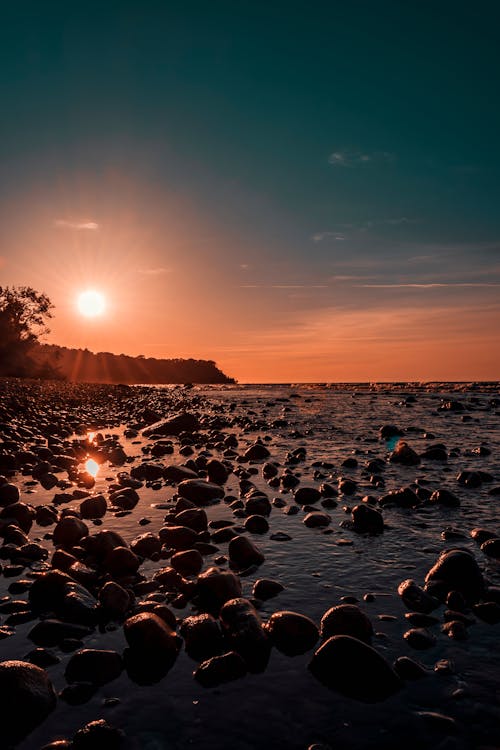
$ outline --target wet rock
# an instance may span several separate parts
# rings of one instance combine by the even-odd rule
[[[266,495],[257,491],[251,494],[245,501],[245,510],[248,515],[252,515],[269,516],[272,508],[270,501]]]
[[[220,461],[216,459],[210,459],[207,463],[206,468],[207,474],[209,481],[217,484],[222,485],[226,483],[229,475],[229,471],[227,467]]]
[[[39,647],[32,650],[26,655],[25,660],[35,665],[44,669],[50,666],[53,666],[61,661],[61,660],[52,652],[43,647]]]
[[[284,589],[283,585],[276,581],[269,579],[258,579],[253,586],[252,593],[255,598],[264,601],[266,601],[278,595]]]
[[[97,496],[86,498],[80,505],[80,514],[83,519],[95,519],[104,517],[107,510],[107,503],[105,498],[102,494]]]
[[[317,512],[310,512],[304,517],[303,521],[304,525],[310,528],[323,528],[327,526],[331,523],[331,517],[327,513]]]
[[[426,627],[435,625],[440,623],[437,617],[427,614],[419,612],[409,612],[405,614],[405,619],[409,621],[413,626],[418,627]]]
[[[469,551],[462,549],[451,549],[441,553],[437,561],[428,573],[425,580],[426,584],[426,591],[432,590],[432,594],[444,600],[449,592],[453,590],[459,591],[468,603],[478,601],[484,590],[484,580],[480,569],[474,557]]]
[[[321,620],[320,627],[321,637],[325,640],[334,635],[348,635],[370,644],[373,633],[373,628],[371,622],[361,609],[354,604],[342,604],[330,608],[323,616]]]
[[[404,431],[394,425],[387,424],[379,428],[379,434],[382,440],[389,440],[396,437],[401,437],[404,435]]]
[[[35,519],[36,523],[40,526],[45,527],[53,525],[57,522],[57,511],[53,508],[49,506],[38,506],[35,510]]]
[[[77,731],[73,738],[72,746],[72,750],[118,750],[122,747],[125,737],[122,731],[112,726],[102,719],[90,722],[81,729]]]
[[[302,614],[290,611],[280,611],[272,614],[265,626],[270,639],[275,647],[283,653],[289,656],[293,656],[305,653],[314,647],[319,637],[319,632],[315,623],[308,617]]]
[[[105,569],[114,577],[120,578],[135,574],[140,566],[140,560],[134,552],[126,547],[119,546],[114,548],[108,553],[104,562]]]
[[[131,595],[127,590],[114,581],[108,581],[99,591],[98,599],[101,606],[105,613],[110,616],[119,618],[124,617],[131,605]]]
[[[441,629],[443,633],[447,635],[451,638],[455,640],[466,640],[468,637],[468,635],[465,623],[460,620],[449,620],[442,625]]]
[[[81,545],[86,549],[88,553],[98,561],[102,563],[112,550],[118,547],[127,547],[127,544],[122,536],[116,532],[111,530],[104,530],[84,538],[81,541]]]
[[[261,515],[250,515],[245,521],[245,526],[246,530],[253,534],[266,534],[269,530],[269,524],[265,517]]]
[[[245,461],[257,461],[266,459],[270,456],[270,452],[264,444],[258,441],[246,450],[243,457]]]
[[[123,510],[132,510],[137,504],[139,500],[139,496],[136,490],[132,487],[123,487],[118,490],[111,493],[109,497],[110,503],[115,507],[121,508]]]
[[[500,603],[493,601],[486,601],[474,605],[473,610],[477,617],[483,621],[492,625],[500,623]]]
[[[35,512],[31,507],[26,504],[21,502],[13,503],[1,509],[0,514],[0,526],[7,524],[13,524],[17,526],[25,533],[29,533],[35,516]]]
[[[389,457],[389,462],[399,464],[406,466],[414,466],[420,464],[420,458],[416,452],[404,441],[399,441],[394,450]]]
[[[198,538],[198,535],[196,531],[186,526],[176,526],[161,527],[159,534],[161,542],[171,549],[179,550],[192,549]]]
[[[165,657],[176,657],[180,647],[180,639],[172,629],[159,617],[152,613],[144,612],[128,618],[124,624],[124,634],[128,644],[132,650],[139,652],[149,659]]]
[[[196,415],[186,412],[184,412],[169,419],[157,422],[144,430],[142,434],[147,437],[154,435],[179,435],[183,432],[195,432],[199,430],[200,426],[199,420]]]
[[[245,662],[241,656],[233,650],[219,656],[215,656],[201,663],[194,673],[194,677],[202,686],[207,688],[212,687],[238,679],[245,676],[247,672]]]
[[[435,461],[446,462],[448,458],[447,453],[445,446],[438,444],[440,445],[431,446],[424,451],[421,455],[421,458],[428,460]]]
[[[320,491],[313,487],[308,487],[304,486],[297,489],[294,494],[294,499],[296,503],[302,506],[311,504],[312,505],[320,501],[322,496]]]
[[[494,559],[499,560],[500,558],[500,539],[490,539],[486,541],[481,544],[481,551],[487,556]]]
[[[470,533],[472,539],[477,542],[477,544],[481,545],[488,540],[497,538],[497,534],[487,529],[476,527]]]
[[[122,657],[115,651],[109,650],[87,649],[82,649],[73,654],[67,664],[65,671],[66,680],[71,683],[76,682],[87,682],[101,686],[117,678],[121,673],[123,669]]]
[[[61,546],[65,548],[70,548],[78,544],[82,538],[88,535],[88,528],[84,522],[73,516],[66,516],[59,521],[55,527],[53,534],[53,542],[54,546]]]
[[[201,607],[208,612],[217,615],[224,603],[230,600],[241,596],[241,583],[238,577],[231,571],[221,570],[216,567],[212,567],[200,574],[197,585],[199,602]]]
[[[416,493],[410,487],[405,487],[388,493],[379,499],[379,506],[384,507],[387,505],[393,505],[404,508],[414,508],[420,506],[420,500]]]
[[[59,646],[65,639],[72,638],[79,640],[91,634],[94,630],[85,626],[53,619],[45,619],[37,623],[28,634],[28,638],[36,645],[42,647],[52,647]]]
[[[197,532],[201,532],[206,530],[208,526],[208,519],[206,511],[200,508],[189,508],[177,513],[175,517],[175,522],[181,525],[192,529]]]
[[[248,672],[260,672],[264,670],[268,662],[270,651],[270,643],[258,613],[250,602],[246,599],[240,597],[226,602],[220,610],[220,620],[224,634],[234,648],[244,659]]]
[[[156,534],[150,532],[141,535],[132,541],[130,547],[135,554],[141,557],[150,559],[159,554],[161,550],[162,542]]]
[[[222,634],[218,621],[211,614],[203,614],[187,617],[182,622],[180,630],[185,642],[185,648],[188,655],[197,660],[205,660],[222,653],[224,644]]]
[[[18,742],[28,734],[46,718],[56,706],[56,695],[52,684],[45,670],[28,662],[13,660],[0,663],[0,721],[2,741],[7,747]]]
[[[382,533],[384,529],[384,523],[382,515],[377,511],[365,504],[361,504],[354,507],[351,513],[354,531],[358,533],[367,533],[376,535]]]
[[[412,680],[421,679],[429,674],[426,668],[418,662],[407,656],[400,656],[394,662],[393,667],[397,675],[404,680]]]
[[[224,490],[220,485],[200,479],[183,480],[178,487],[178,491],[180,496],[189,500],[199,506],[209,505],[224,497]]]
[[[382,701],[400,689],[402,685],[398,676],[386,660],[372,647],[350,636],[338,635],[330,638],[316,651],[309,666],[310,671],[322,683],[348,697],[369,703]]]
[[[434,504],[438,504],[442,506],[452,508],[456,508],[460,506],[460,501],[458,497],[451,492],[445,489],[441,489],[433,492],[430,498],[430,502]]]
[[[198,472],[184,465],[172,465],[164,467],[163,474],[164,479],[177,483],[189,479],[194,479],[198,478]]]
[[[6,482],[0,485],[0,506],[4,507],[14,503],[18,502],[20,498],[20,493],[18,488],[16,485]]]
[[[254,565],[261,565],[264,561],[264,555],[252,541],[246,537],[242,536],[238,536],[231,539],[228,546],[229,560],[237,569],[242,570]]]
[[[431,648],[436,644],[436,639],[434,635],[424,628],[413,628],[407,631],[406,631],[403,637],[410,647],[420,650]]]
[[[171,561],[172,567],[184,576],[190,576],[197,575],[201,570],[203,566],[203,558],[199,551],[195,549],[191,549],[189,550],[179,551],[172,556]]]
[[[416,584],[414,580],[410,579],[406,579],[399,584],[398,589],[398,593],[404,603],[410,610],[414,610],[418,612],[427,614],[436,609],[439,605],[439,600],[429,594]]]

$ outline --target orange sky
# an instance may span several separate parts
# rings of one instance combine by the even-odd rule
[[[420,380],[488,380],[499,378],[500,287],[488,281],[488,273],[472,284],[454,280],[453,269],[419,270],[418,260],[375,258],[360,264],[346,253],[317,265],[277,244],[260,244],[214,222],[208,214],[181,195],[159,193],[152,187],[112,174],[105,177],[106,190],[82,179],[63,185],[42,186],[12,203],[10,231],[5,238],[12,252],[2,267],[2,283],[31,285],[49,295],[56,307],[48,341],[71,347],[157,357],[188,357],[214,359],[224,372],[242,382]],[[103,317],[89,320],[77,312],[76,298],[86,288],[97,288],[107,299],[107,311]],[[302,241],[314,248],[314,241],[307,237]]]

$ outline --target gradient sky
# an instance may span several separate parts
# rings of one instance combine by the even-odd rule
[[[500,378],[500,58],[498,50],[499,2],[238,0],[52,2],[3,3],[0,38],[0,284],[27,284],[47,293],[56,306],[51,343],[146,356],[211,358],[239,381],[475,380]],[[75,311],[78,292],[90,287],[101,290],[108,299],[108,313],[99,320],[84,319]]]

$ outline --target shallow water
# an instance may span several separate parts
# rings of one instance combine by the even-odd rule
[[[271,459],[284,464],[288,451],[304,445],[307,459],[292,468],[305,484],[315,484],[313,461],[330,461],[334,466],[323,480],[335,484],[340,475],[358,481],[356,495],[340,498],[328,533],[302,525],[303,512],[291,517],[273,506],[268,535],[252,537],[265,554],[265,563],[243,580],[244,595],[250,596],[256,578],[277,578],[286,589],[261,607],[264,621],[274,611],[289,609],[307,614],[318,623],[323,613],[343,596],[356,596],[378,632],[373,645],[390,660],[406,653],[432,669],[437,659],[452,659],[454,673],[445,675],[432,672],[420,681],[406,683],[401,692],[383,703],[368,705],[344,698],[320,685],[306,669],[312,653],[290,659],[273,649],[267,671],[207,691],[191,678],[196,665],[183,651],[170,671],[156,686],[137,686],[126,674],[102,688],[86,705],[71,707],[61,701],[45,722],[19,745],[20,750],[35,750],[53,738],[70,736],[87,721],[101,717],[125,730],[132,750],[176,750],[190,746],[205,750],[278,748],[303,749],[317,741],[336,749],[441,747],[447,750],[495,746],[500,740],[500,625],[473,624],[468,641],[452,641],[433,626],[438,644],[427,651],[415,651],[401,638],[410,625],[404,618],[405,609],[396,592],[399,582],[411,576],[420,584],[441,550],[461,545],[473,551],[490,583],[500,584],[500,565],[486,558],[469,536],[472,527],[483,526],[499,533],[498,497],[488,496],[489,489],[500,484],[500,411],[490,403],[498,391],[462,390],[449,396],[464,403],[471,421],[462,421],[463,413],[437,411],[447,390],[338,390],[317,386],[237,386],[229,387],[196,387],[191,393],[201,396],[209,412],[249,418],[254,424],[229,429],[239,437],[239,454],[260,435],[270,435]],[[387,529],[379,537],[364,537],[338,525],[350,517],[344,508],[352,508],[366,494],[378,496],[418,480],[427,480],[429,489],[448,488],[461,498],[461,508],[453,509],[425,506],[414,510],[383,509]],[[412,468],[386,463],[384,490],[375,490],[362,466],[373,458],[387,459],[389,446],[378,438],[379,426],[390,423],[406,430],[405,440],[419,453],[433,443],[444,443],[448,451],[457,451],[445,464],[429,461]],[[130,515],[120,518],[106,514],[103,527],[116,529],[128,539],[160,527],[166,512],[153,506],[174,496],[175,487],[163,487],[158,491],[143,486],[139,503]],[[0,642],[0,660],[24,657],[33,647],[27,637],[33,622],[18,626],[14,635]],[[455,478],[462,469],[480,469],[493,474],[494,482],[473,490],[459,486]],[[114,632],[96,633],[86,639],[84,646],[122,650],[126,646],[121,628]],[[457,720],[457,733],[449,737],[442,729],[430,728],[417,711],[439,711]],[[61,663],[47,670],[58,691],[66,685],[63,674],[70,655],[61,653]],[[141,459],[145,437],[136,442],[124,440],[122,424],[112,431],[119,435],[128,455]],[[223,503],[206,508],[210,519],[234,519],[230,508]],[[279,496],[293,504],[292,495],[270,489],[259,473],[250,479],[271,497]],[[20,499],[33,504],[49,503],[54,495],[39,488]],[[101,466],[95,490],[106,488],[118,469]],[[444,542],[440,533],[450,525],[464,533],[464,539]],[[238,496],[238,479],[231,475],[225,493]],[[349,470],[341,467],[342,460],[354,454],[359,467]],[[147,561],[140,570],[147,575],[166,564]],[[272,421],[286,419],[286,426],[260,428],[259,420]],[[269,535],[281,531],[293,537],[288,541],[272,541]],[[492,452],[484,458],[470,452],[483,444]],[[177,452],[161,460],[170,464],[184,461]],[[121,699],[113,708],[102,706],[107,696]],[[30,538],[42,537],[46,530],[33,526]],[[1,578],[1,596],[14,579]],[[375,594],[375,601],[366,604],[361,599],[366,592]],[[153,522],[144,528],[137,524],[143,516]],[[191,613],[190,605],[177,613],[180,618]],[[394,615],[395,621],[381,621],[378,615]],[[21,488],[26,478],[18,475],[15,480]],[[405,400],[414,393],[415,402]],[[219,554],[228,550],[222,543]],[[337,544],[347,539],[352,545]]]

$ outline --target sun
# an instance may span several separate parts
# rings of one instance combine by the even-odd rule
[[[106,301],[104,296],[99,292],[95,290],[86,290],[78,295],[77,302],[78,309],[81,314],[86,317],[96,317],[101,315],[104,313],[106,306]]]

